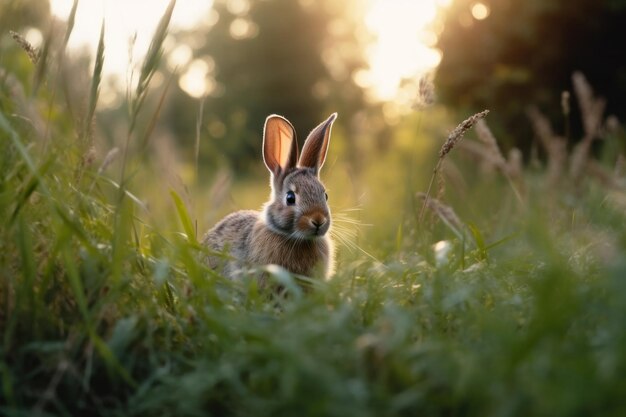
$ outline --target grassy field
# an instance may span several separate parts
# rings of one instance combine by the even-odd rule
[[[361,210],[344,212],[337,274],[331,281],[313,283],[314,291],[305,294],[292,276],[278,271],[271,278],[285,289],[281,294],[257,287],[256,281],[229,282],[200,261],[207,251],[198,244],[202,230],[228,209],[258,207],[268,193],[266,181],[219,187],[187,188],[149,182],[156,169],[144,156],[142,145],[156,111],[143,105],[157,62],[165,23],[130,95],[128,137],[118,151],[92,151],[100,75],[98,64],[93,70],[81,115],[68,113],[56,83],[58,59],[27,55],[16,46],[5,53],[15,55],[16,68],[0,68],[0,331],[0,414],[10,416],[55,415],[255,416],[574,415],[622,416],[626,411],[626,242],[623,158],[623,131],[603,129],[603,149],[592,156],[590,138],[568,152],[539,112],[529,111],[545,153],[545,162],[533,160],[522,167],[514,156],[503,158],[484,124],[473,126],[480,134],[455,142],[454,124],[439,110],[432,110],[431,124],[419,122],[421,115],[410,116],[396,128],[396,150],[380,158],[371,156],[356,194],[337,159],[325,171],[335,211],[359,205]],[[425,192],[447,130],[455,148],[442,157],[426,209],[421,215]],[[594,96],[583,88],[577,99],[593,103]],[[587,125],[597,130],[606,125],[601,117]],[[146,124],[136,123],[141,112],[147,113]],[[436,148],[422,145],[428,136]],[[332,150],[342,146],[340,133]],[[236,203],[223,203],[231,193]],[[487,119],[499,117],[493,108]]]

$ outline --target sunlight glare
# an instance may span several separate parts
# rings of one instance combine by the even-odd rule
[[[180,44],[175,47],[172,51],[167,58],[167,63],[170,70],[175,70],[178,68],[186,66],[190,62],[193,57],[193,52],[191,48],[186,44]]]
[[[366,5],[365,25],[377,38],[365,52],[370,69],[352,74],[359,86],[370,89],[377,99],[386,100],[398,99],[399,86],[403,79],[418,77],[433,70],[441,61],[441,52],[434,47],[438,35],[435,26],[438,20],[440,10],[448,6],[452,0],[363,0]],[[131,69],[140,63],[148,48],[153,33],[170,0],[92,0],[79,3],[75,26],[69,41],[70,48],[87,47],[95,52],[103,17],[106,22],[104,75],[122,79],[129,74]],[[212,7],[214,1],[179,0],[172,17],[171,28],[187,28],[197,24],[206,24],[208,18],[213,25],[217,19]],[[237,39],[255,37],[259,28],[245,16],[251,5],[250,0],[228,0],[227,7],[238,16],[229,27],[232,36]],[[187,92],[193,86],[208,84],[197,93],[203,95],[211,88],[211,83],[201,76],[200,66],[196,65],[182,84]],[[175,53],[168,61],[169,66],[186,70],[192,58],[187,48],[180,49],[172,45]],[[74,0],[50,0],[52,13],[62,19],[67,19]],[[490,12],[483,3],[474,3],[472,13],[477,20]],[[135,34],[136,38],[133,45],[129,41]]]
[[[471,10],[472,16],[477,20],[482,20],[486,19],[489,15],[490,13],[490,9],[484,4],[479,2],[472,5]]]
[[[368,28],[376,37],[376,41],[367,51],[368,62],[370,66],[367,83],[372,87],[377,98],[385,100],[393,99],[397,94],[402,78],[415,77],[433,70],[439,63],[441,59],[441,52],[431,46],[436,42],[436,34],[431,26],[435,23],[440,9],[449,5],[450,0],[370,0],[370,5],[365,21]],[[363,75],[359,74],[359,84],[364,84]]]
[[[209,75],[210,71],[210,65],[205,60],[197,59],[190,63],[186,72],[180,77],[179,85],[189,96],[196,98],[200,98],[212,92],[216,86],[215,80]]]
[[[231,36],[235,39],[239,40],[254,37],[258,32],[258,27],[253,22],[249,20],[244,18],[239,17],[233,20],[229,28],[229,32]]]
[[[132,53],[133,65],[141,61],[147,51],[154,32],[164,12],[169,4],[169,0],[91,0],[79,2],[76,16],[75,25],[69,40],[69,48],[78,48],[88,46],[93,52],[97,46],[102,19],[105,18],[105,59],[103,71],[105,75],[123,77],[129,70],[129,41],[136,32],[137,36]],[[171,27],[178,28],[185,28],[193,26],[205,18],[212,7],[213,1],[178,0],[172,16]],[[51,10],[54,15],[64,20],[68,18],[74,0],[50,0]]]
[[[27,41],[36,48],[42,47],[41,46],[43,42],[43,36],[40,30],[36,28],[29,28],[26,32],[24,36]]]

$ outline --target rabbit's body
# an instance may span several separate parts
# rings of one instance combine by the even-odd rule
[[[328,278],[333,270],[333,245],[328,233],[330,226],[330,212],[326,202],[327,196],[323,185],[319,179],[319,171],[325,159],[332,123],[337,115],[333,115],[312,131],[305,143],[302,155],[299,160],[295,132],[289,122],[279,116],[271,116],[266,120],[264,139],[264,160],[271,173],[272,194],[261,212],[246,210],[233,213],[224,218],[206,234],[203,243],[214,251],[228,254],[229,258],[209,256],[208,263],[213,268],[220,269],[224,275],[235,279],[248,266],[276,264],[295,274]]]
[[[262,217],[263,212],[247,210],[233,213],[222,220],[212,229],[208,232],[203,242],[207,246],[218,253],[227,251],[232,259],[227,259],[217,256],[209,256],[209,265],[213,268],[221,268],[222,273],[227,276],[233,277],[245,270],[245,266],[274,264],[279,265],[293,273],[308,276],[320,276],[327,277],[332,273],[333,253],[333,247],[332,240],[327,236],[312,240],[308,239],[296,240],[282,234],[271,231]]]

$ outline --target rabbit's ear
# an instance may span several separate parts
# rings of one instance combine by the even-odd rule
[[[313,129],[307,138],[303,147],[302,154],[297,165],[304,167],[314,168],[318,173],[323,165],[327,154],[329,144],[332,125],[337,116],[337,113],[333,113],[328,119]]]
[[[289,121],[282,117],[277,115],[269,115],[265,121],[263,143],[263,158],[266,166],[273,174],[278,175],[283,170],[290,167],[295,167],[298,159],[298,148],[295,130]]]

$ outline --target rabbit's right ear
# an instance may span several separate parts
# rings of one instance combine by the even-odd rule
[[[275,115],[269,115],[265,121],[263,141],[263,157],[265,164],[271,173],[276,175],[288,168],[296,166],[298,159],[298,148],[295,130],[289,121],[281,116]]]

